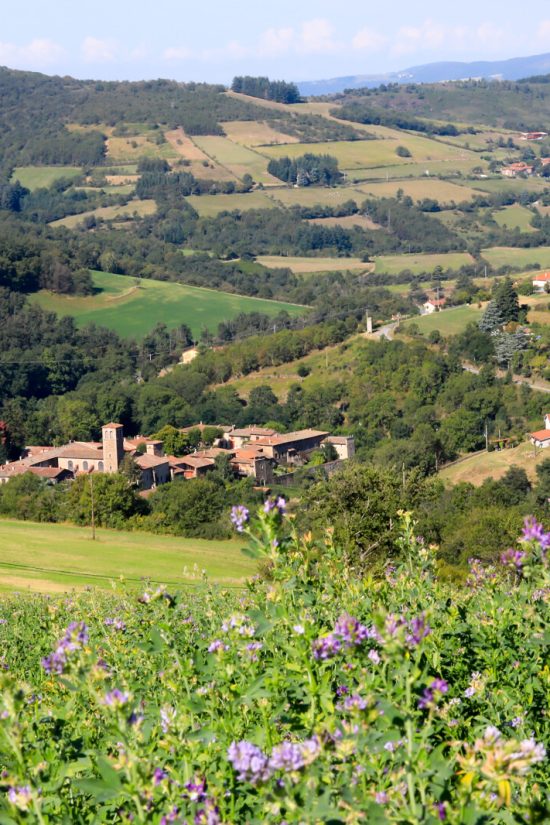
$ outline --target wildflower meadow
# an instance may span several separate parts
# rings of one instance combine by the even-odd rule
[[[366,575],[346,566],[328,531],[323,541],[295,533],[282,499],[273,499],[253,516],[243,506],[233,510],[232,523],[259,562],[259,574],[239,591],[204,585],[178,593],[161,588],[129,592],[117,586],[108,594],[93,591],[65,597],[4,597],[0,602],[0,823],[180,823],[214,825],[221,823],[464,823],[542,823],[550,820],[548,760],[550,667],[548,618],[550,590],[547,562],[550,534],[529,519],[517,546],[503,555],[500,565],[487,568],[473,558],[467,583],[459,585],[439,580],[435,551],[416,536],[412,516],[402,513],[402,531],[394,565]]]

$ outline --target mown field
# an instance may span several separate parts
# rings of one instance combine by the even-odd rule
[[[87,218],[93,217],[97,219],[110,220],[118,219],[126,217],[131,217],[135,214],[141,217],[152,214],[156,211],[157,207],[155,200],[141,200],[137,199],[129,201],[126,205],[121,205],[102,207],[86,212],[75,215],[68,216],[58,220],[51,222],[50,226],[56,227],[63,226],[69,228],[73,228],[77,226]],[[120,192],[121,187],[117,187],[117,191]]]
[[[112,582],[121,579],[133,586],[142,586],[143,580],[151,577],[158,582],[170,582],[181,586],[200,581],[203,569],[213,581],[236,584],[254,572],[256,564],[241,553],[242,541],[212,541],[101,529],[97,530],[95,542],[91,537],[91,529],[86,527],[0,520],[0,544],[2,551],[0,562],[0,589],[41,592],[67,591],[87,587],[110,588]]]
[[[69,297],[43,291],[32,296],[31,300],[47,310],[55,312],[62,316],[68,315],[73,316],[80,327],[90,322],[105,326],[119,333],[123,337],[140,339],[160,321],[170,328],[175,328],[183,323],[188,324],[197,338],[204,327],[214,332],[221,321],[227,320],[243,312],[261,312],[273,315],[284,309],[292,314],[301,314],[305,309],[292,304],[229,294],[224,292],[149,279],[136,280],[130,277],[94,271],[93,278],[99,294],[83,297]]]
[[[421,333],[425,335],[434,330],[439,330],[444,336],[455,335],[463,331],[469,323],[478,321],[483,310],[475,306],[464,305],[454,308],[447,309],[427,315],[416,317],[404,325],[404,331],[406,332],[410,324],[414,323],[418,328]]]
[[[32,191],[42,187],[46,188],[50,186],[57,180],[64,178],[73,178],[82,174],[82,169],[71,166],[21,166],[14,169],[11,179],[13,181],[19,180],[22,186]]]
[[[532,445],[527,441],[514,448],[476,454],[448,467],[443,469],[439,474],[442,480],[451,487],[462,482],[469,482],[479,487],[487,478],[500,479],[512,465],[523,468],[532,481],[536,480],[536,466],[542,461],[550,457],[546,450],[537,450],[536,456]]]
[[[251,209],[267,209],[276,208],[277,204],[264,192],[260,191],[254,191],[247,193],[224,194],[210,195],[191,195],[186,198],[187,202],[193,207],[200,216],[207,217],[212,217],[224,211],[231,211],[235,210],[244,211]]]
[[[445,269],[458,269],[462,266],[471,264],[475,261],[469,253],[456,252],[458,253],[426,254],[396,255],[390,256],[380,256],[375,258],[375,272],[395,275],[405,270],[409,270],[416,274],[428,273],[434,270],[438,265]]]
[[[550,267],[550,247],[545,247],[520,248],[508,247],[495,247],[481,250],[481,255],[486,260],[495,268],[508,265],[527,268],[531,265],[538,263],[541,267]]]
[[[538,231],[530,224],[534,215],[533,211],[519,204],[513,204],[495,212],[493,216],[495,221],[499,226],[511,229],[519,228],[520,232],[534,232]]]
[[[445,204],[452,202],[459,203],[479,196],[479,192],[467,186],[463,186],[453,182],[426,177],[422,179],[401,180],[378,183],[364,183],[357,187],[359,191],[378,198],[387,197],[395,197],[400,189],[405,196],[411,197],[415,201],[421,200],[425,198],[431,198]],[[434,213],[436,218],[439,213]]]
[[[365,263],[358,258],[350,257],[339,257],[335,258],[329,257],[267,256],[257,256],[257,261],[264,266],[270,268],[289,268],[294,272],[298,274],[355,270],[368,270],[372,268],[372,264]]]
[[[192,140],[207,156],[225,167],[238,178],[242,179],[245,174],[250,174],[255,181],[267,185],[279,185],[280,181],[267,173],[267,160],[263,155],[244,146],[233,142],[226,137],[210,136],[197,136]]]

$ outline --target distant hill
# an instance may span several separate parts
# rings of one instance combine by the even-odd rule
[[[382,84],[393,83],[429,83],[476,78],[512,80],[516,80],[530,76],[550,73],[550,53],[497,61],[455,62],[438,62],[411,67],[398,72],[364,75],[354,75],[314,81],[306,81],[297,84],[301,95],[312,96],[330,94],[341,92],[345,89],[352,89],[368,87],[373,88]]]

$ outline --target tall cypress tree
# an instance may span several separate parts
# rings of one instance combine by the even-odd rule
[[[513,321],[518,321],[519,317],[519,304],[518,295],[514,288],[511,280],[507,278],[496,287],[494,294],[494,300],[503,318],[504,324]]]

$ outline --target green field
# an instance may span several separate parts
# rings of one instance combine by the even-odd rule
[[[335,187],[311,186],[307,187],[283,187],[269,190],[273,201],[285,206],[298,206],[310,207],[318,205],[329,206],[338,206],[350,200],[354,200],[359,205],[366,199],[366,195],[358,189],[343,186]]]
[[[261,147],[262,153],[270,157],[287,157],[296,158],[306,153],[321,154],[329,154],[337,158],[340,168],[346,170],[364,169],[388,165],[396,166],[429,161],[453,161],[458,169],[463,163],[470,164],[474,157],[474,165],[479,165],[479,159],[467,150],[441,143],[431,139],[389,129],[385,129],[380,135],[381,139],[362,141],[330,141],[319,143],[306,143],[278,146]],[[403,146],[409,150],[411,157],[400,158],[396,153],[397,146]],[[369,131],[374,131],[381,127],[369,127]]]
[[[495,221],[499,226],[513,230],[518,227],[521,232],[534,232],[538,231],[530,224],[534,215],[533,211],[525,207],[518,204],[513,204],[495,212],[493,216]]]
[[[544,247],[523,248],[505,247],[496,247],[484,249],[481,252],[482,257],[495,268],[507,265],[517,267],[523,267],[527,269],[530,265],[538,263],[542,267],[550,267],[550,247]]]
[[[270,268],[290,268],[294,273],[301,274],[305,274],[317,272],[330,272],[354,270],[361,270],[366,271],[372,268],[372,264],[362,262],[359,258],[352,258],[340,257],[336,258],[326,257],[273,256],[258,256],[257,261],[264,266]]]
[[[536,481],[536,465],[548,457],[545,450],[538,450],[535,458],[533,446],[529,442],[525,442],[514,448],[497,451],[480,453],[471,456],[442,470],[439,474],[443,481],[449,485],[455,485],[461,482],[469,482],[477,486],[481,485],[488,478],[500,479],[510,467],[514,465],[524,469],[532,481]]]
[[[46,188],[50,186],[57,180],[64,178],[73,178],[82,174],[82,169],[71,166],[22,166],[15,168],[11,179],[12,181],[19,180],[20,184],[32,191],[39,188]]]
[[[259,312],[274,315],[283,309],[295,315],[305,312],[303,308],[292,304],[229,294],[224,292],[149,279],[136,280],[130,277],[100,272],[93,272],[93,281],[100,294],[83,297],[70,297],[43,291],[32,296],[31,300],[49,311],[53,311],[62,316],[68,315],[73,316],[80,327],[90,322],[107,327],[119,333],[122,337],[141,338],[159,322],[165,323],[168,328],[175,328],[183,323],[188,324],[197,338],[204,326],[214,332],[221,321],[229,320],[242,312]]]
[[[40,524],[18,521],[0,520],[0,545],[3,549],[0,564],[0,590],[8,590],[50,592],[80,589],[86,586],[109,588],[112,582],[122,577],[127,584],[140,588],[142,579],[150,579],[160,583],[182,585],[199,581],[203,568],[213,581],[235,585],[255,571],[255,563],[241,553],[242,542],[189,539],[101,529],[97,531],[96,541],[92,541],[90,528],[62,525]]]
[[[266,172],[268,160],[261,154],[249,148],[233,142],[226,137],[208,136],[195,136],[193,141],[206,155],[228,169],[233,174],[240,179],[247,173],[257,182],[269,185],[277,185],[281,182]]]
[[[367,196],[371,195],[378,198],[389,197],[394,197],[398,191],[402,190],[403,194],[410,197],[415,201],[421,200],[425,198],[431,198],[443,204],[452,202],[459,203],[479,196],[479,191],[448,181],[425,177],[421,179],[400,180],[378,183],[365,183],[357,188]],[[438,213],[433,213],[436,218]]]
[[[454,308],[447,309],[427,315],[416,317],[403,326],[406,333],[409,323],[415,323],[423,335],[428,334],[434,330],[438,330],[445,336],[454,335],[463,331],[469,323],[478,321],[484,309],[473,306],[464,305]]]
[[[87,218],[91,217],[100,218],[107,220],[113,220],[125,217],[132,217],[134,213],[141,217],[152,214],[156,211],[157,207],[155,200],[141,200],[138,199],[129,201],[126,205],[121,205],[102,207],[76,215],[72,215],[52,222],[50,226],[55,227],[64,226],[68,228],[74,228]]]
[[[392,256],[382,256],[375,258],[375,272],[395,275],[405,270],[411,270],[415,275],[433,271],[438,265],[445,269],[458,269],[462,266],[472,264],[473,260],[469,253],[456,252],[458,253],[396,255]]]
[[[200,216],[209,217],[213,217],[223,211],[231,211],[235,210],[244,211],[251,209],[265,209],[276,208],[277,204],[272,200],[268,196],[265,192],[259,191],[254,191],[247,193],[224,194],[210,195],[191,195],[186,198],[187,202],[195,209]]]

